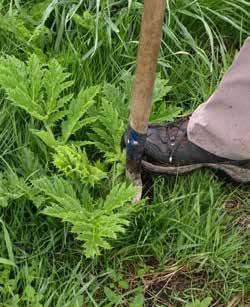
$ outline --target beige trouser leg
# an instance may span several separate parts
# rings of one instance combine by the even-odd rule
[[[212,153],[229,159],[240,160],[250,159],[250,36],[240,51],[237,57],[221,82],[218,88],[208,101],[200,106],[195,111],[191,117],[188,127],[188,137],[191,142]]]

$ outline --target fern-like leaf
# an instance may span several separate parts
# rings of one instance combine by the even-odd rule
[[[90,138],[95,142],[95,146],[102,152],[104,153],[106,158],[108,162],[122,162],[122,151],[120,145],[121,140],[125,129],[124,124],[119,115],[117,110],[105,99],[103,99],[100,112],[99,110],[98,123],[91,129],[95,132],[89,134]]]
[[[165,122],[170,121],[177,117],[179,115],[180,115],[183,110],[182,108],[171,104],[165,101],[166,95],[170,92],[172,88],[169,84],[169,80],[163,79],[158,75],[156,80],[153,97],[153,105],[151,114],[150,118],[150,122],[154,123],[157,122]]]
[[[111,249],[110,239],[116,239],[119,233],[125,233],[125,227],[129,225],[128,217],[132,209],[130,203],[137,190],[133,187],[128,187],[124,184],[116,187],[112,190],[105,200],[100,200],[95,204],[85,189],[80,200],[76,195],[72,187],[69,182],[61,178],[55,176],[51,178],[46,177],[38,180],[33,180],[33,186],[40,193],[45,201],[46,207],[43,211],[44,214],[62,219],[65,222],[69,222],[72,226],[71,231],[77,235],[77,239],[83,241],[83,247],[85,256],[91,258],[100,255],[102,249]],[[91,207],[90,201],[93,202]]]
[[[71,135],[73,134],[81,128],[88,122],[84,121],[80,121],[84,115],[94,103],[94,99],[97,94],[98,94],[99,90],[99,86],[94,86],[82,91],[81,91],[76,99],[72,101],[69,107],[67,118],[62,124],[62,133],[63,141],[66,143]],[[93,116],[89,122],[91,123],[95,121],[96,120]]]
[[[80,148],[73,145],[72,146],[66,145],[56,146],[56,152],[53,157],[54,157],[54,164],[57,168],[60,171],[66,176],[73,179],[79,179],[83,184],[87,184],[94,185],[101,180],[107,177],[107,174],[101,169],[97,165],[93,165],[89,160],[85,151],[80,149]]]
[[[44,72],[42,69],[41,65],[38,58],[34,55],[31,55],[27,63],[27,71],[29,84],[29,88],[30,96],[32,100],[32,103],[36,104],[39,101],[43,99],[43,97],[41,97],[42,93],[41,94],[42,83]]]
[[[52,148],[57,148],[55,147],[59,144],[58,143],[54,137],[54,135],[50,132],[43,130],[35,130],[33,129],[31,130],[33,134],[37,136],[48,146]]]
[[[73,84],[73,80],[69,80],[70,74],[65,72],[61,65],[54,59],[49,62],[47,66],[41,64],[37,56],[33,54],[26,63],[25,63],[14,57],[0,57],[0,86],[4,88],[8,96],[8,98],[14,105],[23,109],[36,119],[43,121],[46,126],[51,125],[66,116],[67,113],[62,109],[73,99],[73,93],[65,94],[69,87]]]
[[[48,64],[48,68],[45,73],[44,80],[44,87],[46,91],[47,96],[46,105],[46,110],[48,115],[53,113],[63,107],[66,103],[72,99],[73,95],[71,94],[61,98],[62,93],[66,90],[73,84],[72,80],[66,81],[70,77],[70,73],[66,73],[60,64],[53,58]]]
[[[41,76],[41,73],[37,66],[36,56],[31,57],[29,62],[26,64],[14,57],[7,56],[0,59],[0,86],[4,88],[8,96],[8,99],[15,105],[23,109],[29,113],[34,117],[39,120],[43,120],[45,116],[42,106],[37,100],[38,96],[38,93],[40,89],[37,83]],[[34,72],[31,71],[33,66]],[[38,76],[34,76],[37,72]]]

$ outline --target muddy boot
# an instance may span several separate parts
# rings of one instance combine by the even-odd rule
[[[204,167],[222,171],[228,175],[234,180],[238,182],[246,183],[250,182],[250,159],[242,161],[231,160],[217,156],[199,147],[188,140],[187,133],[187,128],[189,120],[189,116],[178,120],[172,123],[164,124],[152,124],[149,127],[142,164],[145,171],[158,174],[185,174],[194,170],[199,169]]]

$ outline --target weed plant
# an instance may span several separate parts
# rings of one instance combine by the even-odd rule
[[[0,0],[0,274],[0,306],[131,306],[246,306],[249,302],[249,188],[233,184],[220,175],[204,170],[184,177],[148,178],[149,184],[148,197],[139,204],[131,204],[136,190],[126,182],[124,171],[124,153],[119,144],[127,126],[131,89],[134,73],[143,5],[141,1],[129,0],[70,0],[14,1]],[[150,122],[166,122],[191,112],[211,95],[250,32],[250,3],[244,0],[210,1],[168,0],[151,117]]]

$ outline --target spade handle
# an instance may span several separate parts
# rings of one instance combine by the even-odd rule
[[[146,134],[147,132],[152,100],[153,91],[156,75],[156,71],[157,63],[160,47],[165,10],[166,4],[166,0],[144,0],[144,10],[140,38],[135,77],[132,93],[132,97],[130,115],[130,127],[140,134]]]

